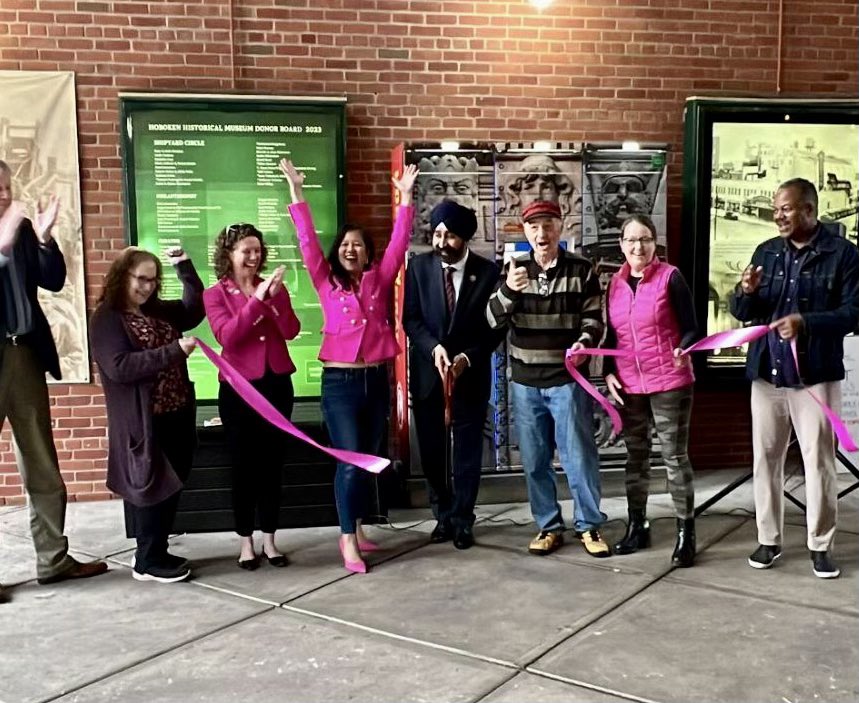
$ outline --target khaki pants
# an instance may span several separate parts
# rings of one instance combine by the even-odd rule
[[[836,528],[837,508],[837,485],[835,461],[835,436],[821,408],[805,389],[778,388],[760,379],[752,383],[751,400],[754,460],[753,464],[755,505],[759,544],[780,546],[783,542],[784,502],[784,466],[792,425],[796,434],[804,463],[807,512],[807,547],[813,551],[828,551],[832,545]],[[837,411],[841,400],[840,382],[828,382],[807,387],[818,398]]]
[[[74,563],[67,554],[68,543],[63,533],[66,507],[66,488],[60,473],[56,451],[52,435],[48,390],[44,372],[33,349],[25,345],[16,346],[0,341],[0,430],[8,416],[14,437],[17,463],[29,501],[31,531],[37,558],[37,577],[42,578],[53,576],[72,568]]]

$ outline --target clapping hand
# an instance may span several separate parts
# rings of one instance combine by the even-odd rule
[[[283,286],[283,276],[285,272],[285,266],[281,265],[276,268],[271,277],[271,284],[268,291],[270,296],[272,297],[278,293]]]
[[[280,265],[270,276],[264,279],[258,284],[254,294],[256,298],[262,301],[268,296],[270,297],[276,294],[280,289],[282,285],[282,279],[285,267]]]
[[[59,205],[59,199],[56,195],[51,195],[48,200],[47,206],[42,208],[41,203],[38,204],[37,211],[33,224],[35,232],[41,244],[48,244],[51,239],[51,230],[55,223],[58,215]]]
[[[23,204],[19,201],[12,201],[0,219],[0,253],[9,254],[13,247],[17,238],[19,230],[19,226],[25,215],[25,210]]]
[[[394,186],[400,193],[400,204],[404,206],[411,206],[412,198],[412,194],[415,181],[419,173],[418,167],[410,163],[405,169],[401,177],[397,178],[393,176],[391,180]]]

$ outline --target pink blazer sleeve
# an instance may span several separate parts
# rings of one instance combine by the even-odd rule
[[[300,322],[292,306],[290,297],[285,287],[281,287],[280,291],[272,298],[265,303],[268,316],[274,321],[284,340],[290,340],[295,338],[298,334],[300,330]]]
[[[251,296],[236,314],[227,303],[226,295],[221,284],[217,284],[204,292],[204,304],[211,328],[216,339],[225,348],[232,347],[244,341],[254,333],[254,328],[265,316],[267,312],[267,306],[254,296]]]
[[[289,204],[288,209],[296,228],[299,245],[305,264],[314,286],[318,289],[323,285],[330,275],[330,267],[322,250],[313,223],[310,209],[306,202]]]
[[[384,253],[380,266],[380,279],[381,285],[386,287],[392,284],[404,261],[406,252],[410,243],[415,206],[399,206],[390,241]]]

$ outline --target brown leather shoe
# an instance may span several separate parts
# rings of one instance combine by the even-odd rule
[[[105,573],[108,569],[107,563],[100,561],[96,561],[84,563],[78,562],[73,560],[74,564],[72,568],[58,574],[51,576],[37,579],[38,583],[42,585],[54,584],[65,580],[87,578],[99,575]]]

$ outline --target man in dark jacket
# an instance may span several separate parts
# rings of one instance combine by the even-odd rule
[[[64,258],[51,234],[58,213],[58,201],[53,197],[45,210],[38,213],[34,223],[23,217],[23,205],[12,200],[11,171],[6,162],[0,161],[0,429],[8,416],[17,446],[17,461],[23,484],[29,498],[31,530],[37,557],[37,580],[42,584],[97,575],[108,570],[105,562],[79,563],[68,555],[68,543],[64,533],[66,490],[60,471],[52,435],[49,400],[45,372],[60,379],[59,359],[50,328],[37,299],[38,286],[55,292],[62,288],[66,274]],[[4,597],[0,588],[0,601]]]
[[[403,324],[410,341],[410,386],[422,467],[429,486],[431,504],[438,523],[431,536],[433,543],[453,539],[455,548],[466,549],[473,545],[474,508],[479,488],[483,442],[483,432],[491,386],[491,355],[502,336],[491,331],[485,317],[486,304],[500,275],[495,264],[469,250],[467,243],[477,230],[475,212],[452,201],[442,201],[431,212],[433,252],[413,257],[406,272]],[[451,468],[446,457],[449,443],[445,426],[445,407],[443,384],[445,376],[453,378],[452,413],[453,447]]]
[[[859,319],[859,253],[855,245],[838,235],[837,226],[817,221],[818,195],[813,183],[798,177],[781,184],[774,198],[774,219],[780,235],[759,244],[732,297],[730,310],[739,321],[770,325],[770,334],[751,343],[747,357],[747,376],[751,382],[754,489],[759,546],[749,558],[750,567],[768,569],[781,554],[783,539],[783,483],[784,463],[792,425],[803,454],[807,503],[807,544],[817,577],[834,579],[841,573],[829,554],[836,529],[837,486],[833,429],[812,394],[835,409],[840,403],[840,381],[844,379],[843,338],[855,330]],[[799,360],[795,363],[793,347]]]

